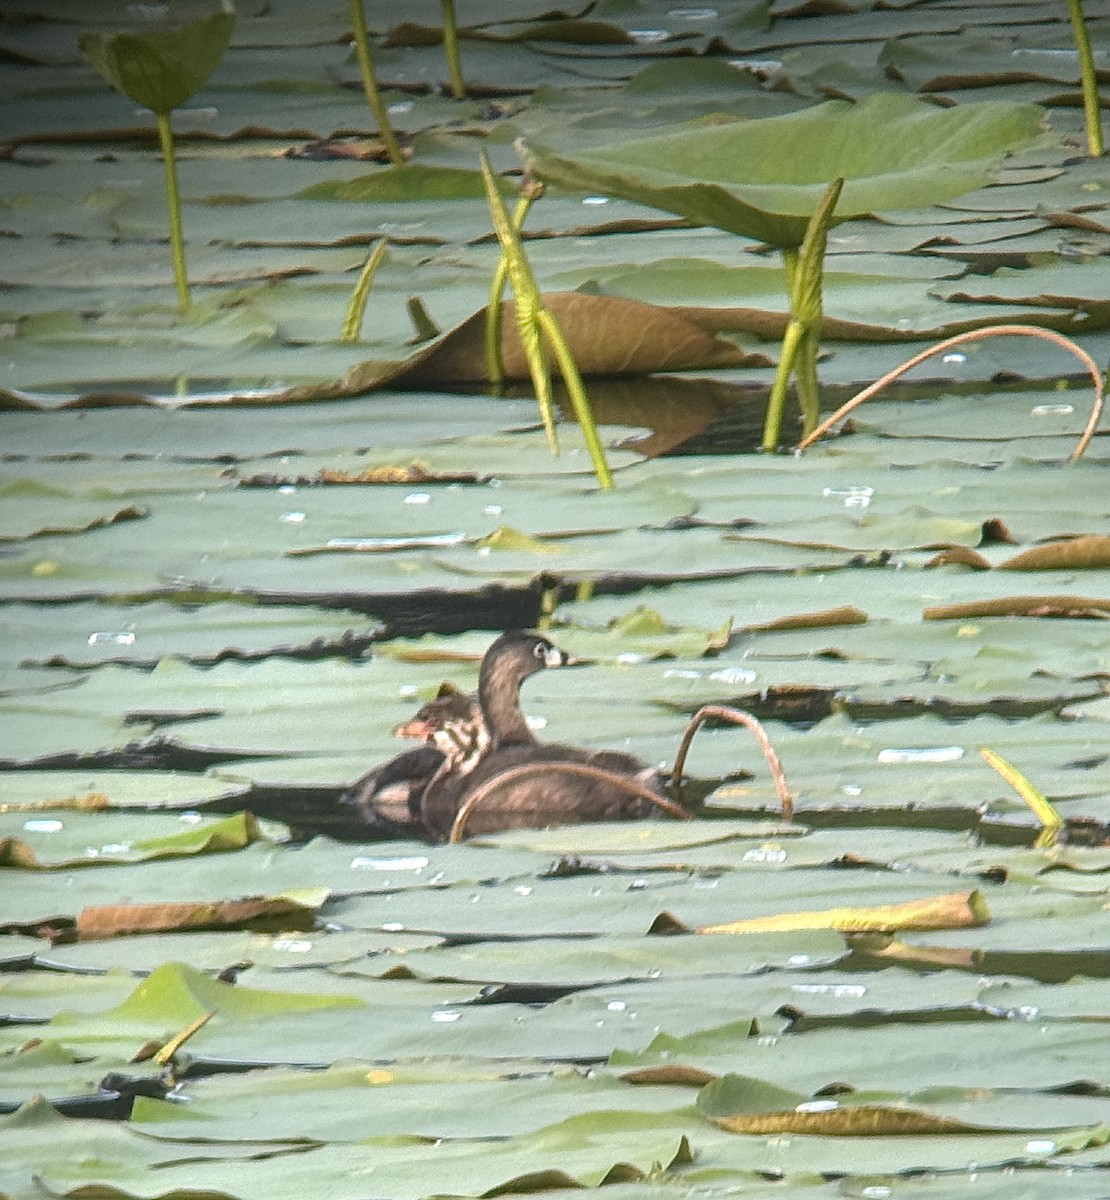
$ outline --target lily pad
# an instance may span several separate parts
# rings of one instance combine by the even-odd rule
[[[837,100],[799,113],[761,120],[671,131],[570,155],[538,143],[527,146],[528,166],[539,178],[578,191],[592,189],[664,208],[692,220],[786,247],[800,246],[810,215],[829,180],[842,176],[846,181],[836,215],[839,221],[858,214],[937,203],[982,185],[1005,153],[1037,136],[1042,116],[1033,106],[982,104],[941,111],[902,95],[875,95],[854,106]]]

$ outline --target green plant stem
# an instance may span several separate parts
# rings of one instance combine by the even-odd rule
[[[1085,112],[1089,155],[1093,157],[1100,157],[1104,151],[1099,91],[1091,44],[1080,0],[1068,0],[1068,7],[1079,59],[1081,82]]]
[[[765,452],[773,452],[778,447],[788,385],[805,331],[802,322],[792,317],[786,328],[780,350],[779,360],[766,411],[762,447]]]
[[[613,488],[613,481],[582,379],[570,349],[554,316],[546,308],[540,307],[538,314],[539,323],[550,344],[569,395],[576,418],[581,428],[600,488],[607,491]]]
[[[356,50],[363,86],[367,101],[372,111],[389,159],[396,166],[404,166],[405,160],[389,121],[388,113],[380,95],[374,70],[366,21],[363,0],[349,0],[349,4]]]
[[[512,288],[519,336],[552,452],[558,454],[550,369],[544,343],[545,337],[555,354],[591,456],[600,488],[612,488],[612,479],[582,380],[569,347],[554,315],[546,308],[523,247],[515,217],[509,217],[486,153],[483,149],[479,154],[480,169],[493,224],[500,246],[507,276]],[[521,221],[535,193],[527,186],[516,209]]]
[[[845,180],[839,177],[830,183],[810,218],[800,247],[783,247],[791,317],[784,336],[778,367],[768,403],[762,448],[769,453],[778,447],[787,387],[791,373],[795,374],[805,434],[817,426],[820,414],[820,403],[817,364],[823,320],[823,271],[829,226]]]
[[[191,302],[187,275],[174,142],[169,112],[155,113],[160,144],[164,165],[172,260],[179,307],[183,313],[189,309]]]
[[[501,352],[501,337],[503,321],[503,291],[509,275],[509,264],[507,254],[503,248],[492,278],[486,316],[484,345],[487,374],[491,385],[499,390],[504,384],[504,367]],[[519,233],[535,198],[533,194],[523,193],[518,200],[511,219],[513,226]]]
[[[454,0],[441,0],[442,6],[444,49],[448,67],[452,96],[459,101],[466,98],[465,80],[462,74]]]
[[[406,301],[406,308],[414,329],[414,337],[412,341],[417,344],[431,340],[439,336],[441,331],[427,310],[421,298],[417,295],[411,295]]]
[[[817,367],[820,347],[821,323],[805,325],[799,344],[795,368],[795,379],[798,397],[803,419],[803,432],[807,432],[818,424],[820,416],[820,397]]]
[[[386,253],[387,241],[383,238],[376,243],[368,258],[352,293],[340,337],[341,341],[356,341],[360,337],[367,303],[374,276]]]

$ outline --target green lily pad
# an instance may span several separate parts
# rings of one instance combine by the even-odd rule
[[[842,176],[846,181],[835,219],[895,208],[912,208],[940,202],[984,184],[1004,153],[1038,135],[1042,115],[1034,106],[987,103],[940,110],[899,94],[877,94],[854,106],[837,100],[798,113],[759,120],[679,129],[572,154],[536,143],[527,145],[528,167],[542,180],[578,191],[591,189],[663,208],[692,220],[785,247],[800,245],[810,216],[829,181]]]

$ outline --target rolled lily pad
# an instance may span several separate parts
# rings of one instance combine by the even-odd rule
[[[1006,152],[1038,135],[1042,113],[1035,106],[997,103],[970,104],[943,110],[901,95],[879,93],[856,105],[837,100],[797,113],[760,120],[708,126],[680,126],[666,132],[569,155],[535,142],[526,148],[528,167],[539,179],[578,191],[595,190],[675,212],[700,225],[710,225],[787,248],[801,244],[809,217],[830,179],[846,178],[834,221],[885,209],[919,208],[945,200],[987,183],[993,167]]]

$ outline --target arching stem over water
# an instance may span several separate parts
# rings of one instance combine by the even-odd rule
[[[785,820],[793,820],[794,803],[779,758],[762,724],[751,714],[743,710],[721,705],[706,705],[699,709],[690,720],[684,733],[676,756],[671,779],[676,783],[681,779],[686,759],[693,737],[702,724],[710,718],[744,726],[753,734],[769,766],[780,800],[782,814]]]

